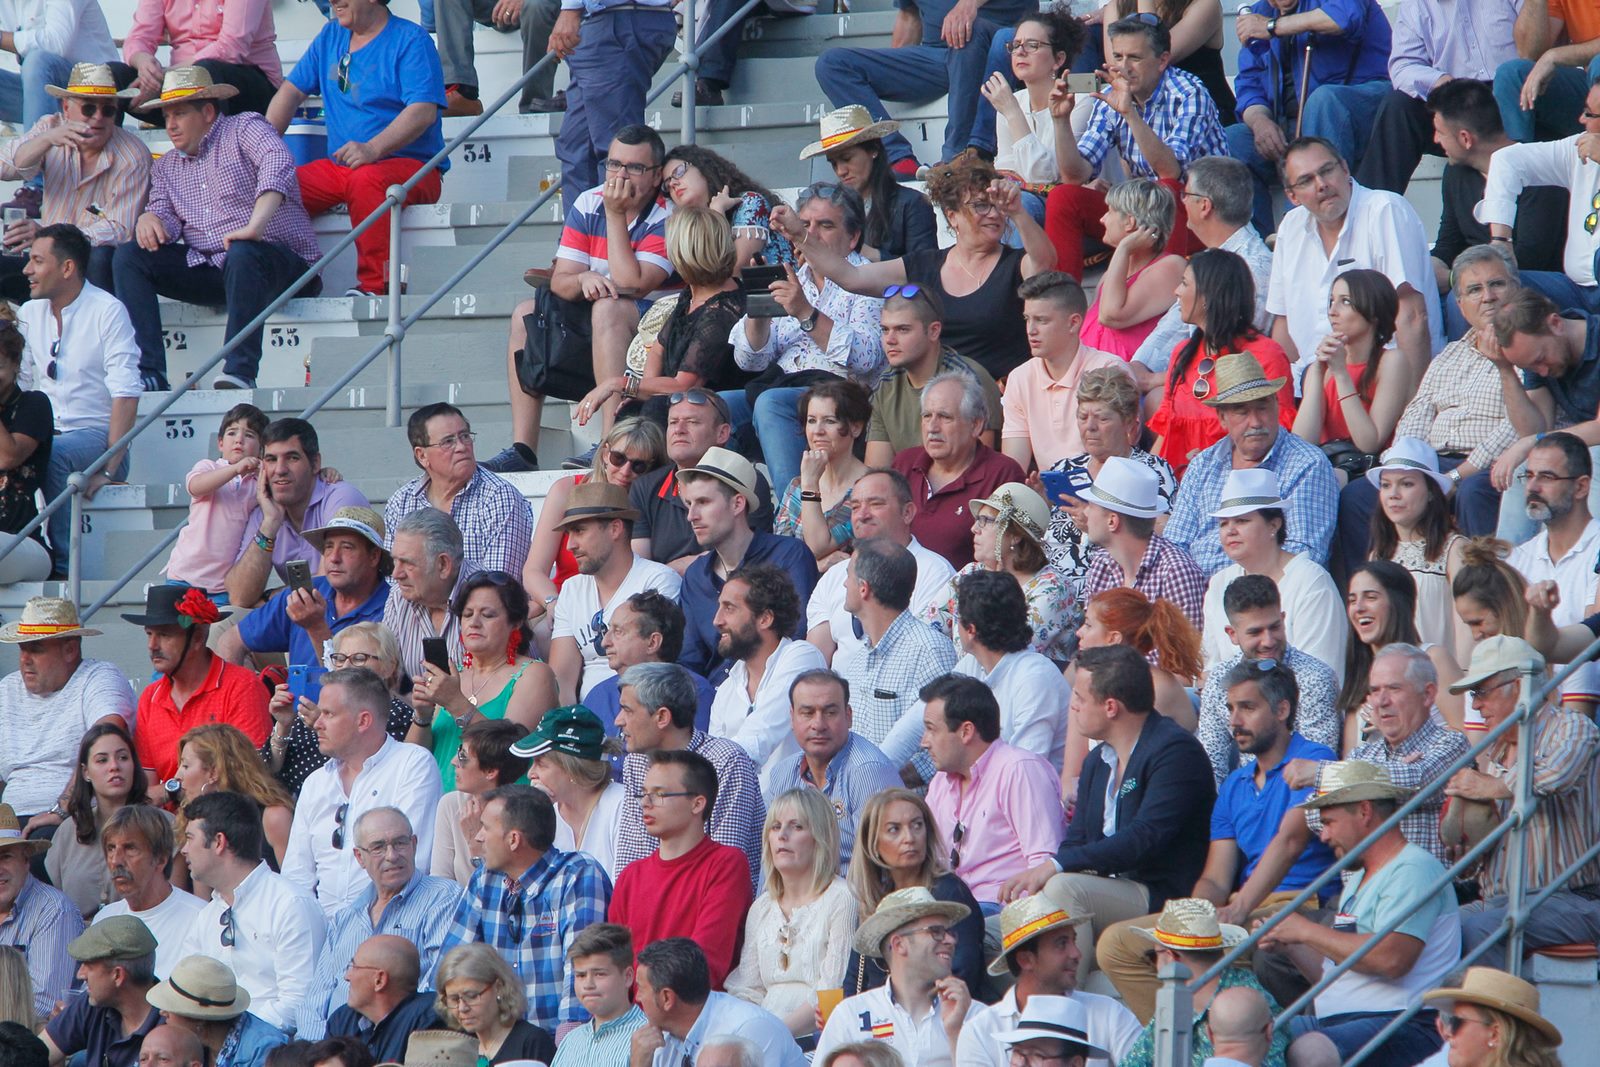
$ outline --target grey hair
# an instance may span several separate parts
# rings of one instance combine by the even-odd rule
[[[1176,215],[1176,200],[1169,190],[1151,179],[1135,178],[1121,183],[1110,190],[1106,198],[1107,206],[1132,219],[1137,226],[1150,229],[1158,236],[1157,248],[1164,246],[1173,231]]]
[[[981,422],[987,429],[988,417],[988,405],[984,390],[975,376],[965,371],[955,370],[937,374],[927,382],[922,391],[922,403],[925,404],[929,393],[937,385],[955,383],[960,386],[962,393],[960,405],[960,413],[964,419]]]
[[[1490,262],[1497,262],[1504,267],[1513,281],[1519,286],[1521,285],[1520,272],[1505,244],[1492,242],[1469,247],[1461,252],[1452,263],[1450,270],[1452,291],[1460,298],[1460,277],[1467,268]]]
[[[407,514],[396,526],[394,532],[396,537],[403,533],[421,536],[426,556],[446,555],[459,567],[464,555],[464,542],[462,532],[450,515],[436,508],[425,507]]]
[[[1241,161],[1225,156],[1207,156],[1190,163],[1188,174],[1188,187],[1193,194],[1210,200],[1218,218],[1229,225],[1242,226],[1250,221],[1252,210],[1252,180],[1247,166]]]
[[[376,816],[392,816],[405,825],[407,833],[411,835],[415,835],[415,829],[408,815],[397,807],[389,806],[379,806],[365,811],[355,820],[353,828],[354,834],[354,840],[358,843],[363,840],[362,829],[369,820]]]
[[[678,664],[649,662],[634,665],[623,672],[618,685],[633,688],[638,701],[649,709],[668,708],[675,726],[692,723],[698,706],[698,698],[690,673]]]
[[[1407,662],[1404,678],[1420,693],[1429,685],[1437,685],[1438,679],[1437,670],[1426,652],[1415,645],[1402,642],[1396,642],[1384,646],[1376,651],[1373,660],[1374,666],[1379,659],[1391,656],[1404,657]]]
[[[701,1053],[710,1048],[729,1048],[737,1051],[739,1067],[763,1067],[764,1060],[761,1049],[749,1039],[735,1034],[725,1034],[707,1039],[701,1046]]]
[[[840,209],[845,230],[853,235],[859,236],[864,231],[866,211],[861,195],[853,188],[841,183],[821,181],[809,185],[796,196],[796,213],[803,210],[813,200],[821,200]]]
[[[1287,729],[1294,730],[1299,704],[1299,687],[1294,674],[1282,664],[1275,664],[1269,668],[1263,665],[1268,661],[1252,660],[1241,660],[1230,669],[1222,680],[1224,694],[1240,684],[1255,683],[1269,706],[1275,709],[1279,703],[1288,703],[1289,715],[1286,724]]]

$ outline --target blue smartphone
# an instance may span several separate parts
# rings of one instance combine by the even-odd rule
[[[288,685],[294,707],[298,713],[299,701],[303,698],[315,703],[320,697],[321,678],[326,672],[326,668],[305,664],[293,664],[288,669]]]
[[[1045,493],[1047,501],[1052,508],[1060,506],[1062,495],[1076,499],[1093,484],[1092,476],[1083,467],[1067,471],[1049,471],[1041,472],[1040,477]]]

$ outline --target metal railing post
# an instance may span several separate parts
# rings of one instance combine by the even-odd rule
[[[1155,1047],[1153,1061],[1154,1067],[1190,1067],[1192,1060],[1193,992],[1188,983],[1194,975],[1187,966],[1177,960],[1161,964],[1158,973],[1160,988],[1157,995],[1154,1028]]]
[[[399,426],[401,417],[402,355],[402,341],[406,331],[402,322],[401,309],[405,268],[400,256],[402,219],[402,206],[406,193],[400,185],[393,185],[386,191],[393,205],[390,210],[389,303],[385,337],[389,340],[387,364],[386,425],[392,428]]]
[[[1520,978],[1522,967],[1523,934],[1526,922],[1524,911],[1527,872],[1527,825],[1533,814],[1536,801],[1533,790],[1533,764],[1534,728],[1537,709],[1534,703],[1539,668],[1530,662],[1523,669],[1520,686],[1520,704],[1523,714],[1517,725],[1517,775],[1511,817],[1513,828],[1503,847],[1510,849],[1507,865],[1507,915],[1511,923],[1506,938],[1506,970]]]
[[[68,491],[72,494],[70,500],[70,518],[68,554],[68,596],[75,607],[81,607],[82,553],[83,490],[89,477],[77,471],[68,476]]]
[[[696,87],[699,58],[695,50],[696,26],[696,0],[685,0],[682,6],[684,21],[684,35],[685,45],[683,63],[683,100],[681,130],[681,144],[693,144],[695,140],[696,106]]]

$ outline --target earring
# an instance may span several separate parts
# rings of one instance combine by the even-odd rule
[[[463,665],[468,668],[472,667],[474,659],[473,654],[469,651],[464,653]]]
[[[507,645],[507,665],[515,665],[517,658],[517,653],[519,641],[519,635],[515,630],[508,636]]]

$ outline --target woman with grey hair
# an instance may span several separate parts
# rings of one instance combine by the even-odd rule
[[[458,945],[443,956],[434,982],[438,991],[435,1009],[437,1016],[451,1028],[473,1035],[478,1039],[478,1064],[482,1067],[523,1059],[549,1063],[557,1049],[551,1033],[523,1019],[528,1004],[521,980],[494,948],[480,942]]]
[[[1176,199],[1167,188],[1149,179],[1135,178],[1114,187],[1106,197],[1107,210],[1103,218],[1104,243],[1114,249],[1080,333],[1082,344],[1129,359],[1174,301],[1174,294],[1184,269],[1184,257],[1164,251],[1176,221]]]

